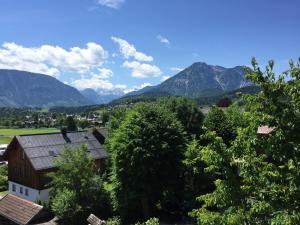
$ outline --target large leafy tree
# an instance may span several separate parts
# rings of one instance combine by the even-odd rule
[[[181,125],[173,114],[156,104],[139,104],[127,112],[124,120],[111,136],[108,145],[113,158],[112,179],[114,203],[122,218],[133,220],[138,217],[148,217],[153,214],[159,205],[162,207],[167,201],[172,202],[181,192],[181,173],[185,142],[185,137],[183,129]]]
[[[185,153],[185,158],[183,162],[184,164],[185,185],[184,196],[184,210],[189,211],[198,205],[196,199],[199,195],[207,192],[212,189],[212,183],[209,176],[204,172],[205,165],[203,161],[201,152],[202,148],[200,143],[204,140],[198,140],[194,137],[188,144]]]
[[[101,185],[102,184],[96,170],[94,161],[87,153],[87,147],[84,145],[77,149],[73,149],[67,145],[65,148],[55,161],[55,164],[58,169],[57,171],[49,174],[51,181],[50,185],[51,189],[50,196],[50,204],[52,209],[57,217],[67,224],[83,224],[89,213],[99,213],[99,211],[104,210],[99,214],[104,216],[105,207],[107,210],[107,205],[105,199],[105,193]]]
[[[182,97],[166,97],[159,100],[158,104],[164,107],[174,113],[183,126],[187,134],[198,135],[200,134],[202,130],[202,126],[204,118],[203,114],[200,110],[197,104],[192,100]]]
[[[209,112],[205,119],[204,124],[205,127],[210,131],[215,131],[217,135],[217,136],[221,137],[226,144],[228,144],[234,139],[235,133],[235,129],[232,122],[222,109],[221,109],[217,107],[213,107]]]
[[[249,72],[248,78],[261,87],[261,92],[254,96],[245,96],[246,106],[245,114],[249,117],[250,124],[245,128],[239,129],[237,138],[232,143],[232,147],[227,147],[220,138],[214,138],[212,142],[202,150],[202,158],[208,166],[206,170],[211,173],[215,180],[216,189],[211,193],[198,197],[203,203],[203,207],[193,212],[197,219],[199,224],[242,224],[246,225],[255,224],[287,225],[300,224],[300,107],[300,62],[295,66],[291,61],[289,70],[277,76],[273,71],[273,64],[271,60],[264,73],[258,66],[255,60],[252,60],[253,70]],[[275,129],[270,134],[262,136],[255,134],[259,125],[266,125]]]
[[[65,126],[68,132],[69,131],[77,131],[78,127],[77,128],[77,124],[76,122],[72,116],[68,116],[65,121]]]

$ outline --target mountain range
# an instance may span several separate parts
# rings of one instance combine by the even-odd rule
[[[179,73],[156,86],[148,86],[140,90],[129,93],[123,96],[119,101],[140,97],[147,98],[151,98],[154,96],[164,96],[168,95],[173,96],[183,96],[191,98],[202,98],[216,96],[220,96],[233,91],[244,88],[244,87],[253,86],[253,84],[246,79],[245,75],[245,71],[242,66],[238,66],[231,68],[227,68],[219,66],[208,65],[208,64],[202,62],[198,62],[193,64]]]
[[[11,70],[0,69],[0,107],[41,107],[64,106],[74,106],[87,105],[92,103],[82,95],[80,93],[77,89],[67,85],[52,77],[47,75],[32,73],[23,71]]]
[[[81,91],[80,92],[81,94],[93,104],[105,104],[110,102],[123,96],[124,94],[125,93],[121,90],[117,89],[111,91],[103,90],[100,89],[96,91],[94,89],[88,88]]]
[[[139,98],[148,98],[155,99],[162,96],[183,96],[198,99],[204,98],[209,99],[216,99],[210,97],[217,96],[223,96],[227,93],[235,93],[235,90],[241,89],[248,91],[243,87],[253,86],[253,84],[247,81],[243,67],[239,66],[231,68],[209,65],[202,62],[194,63],[194,64],[158,85],[154,86],[148,86],[142,89],[128,93],[125,96],[122,90],[118,89],[112,91],[87,89],[79,91],[73,87],[69,86],[50,76],[41,74],[37,74],[23,71],[0,69],[0,107],[42,107],[65,106],[77,106],[99,104],[105,104],[113,101],[114,103],[123,102],[128,99]]]

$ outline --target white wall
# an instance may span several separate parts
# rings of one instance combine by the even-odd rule
[[[39,201],[37,200],[44,201],[48,201],[49,197],[49,189],[39,190],[35,189],[10,181],[8,181],[9,189],[9,193],[12,194],[16,195],[24,199],[34,202]],[[20,187],[24,188],[23,189],[23,193],[20,193]],[[13,185],[17,186],[16,187],[15,191],[13,191]],[[28,191],[28,196],[26,196],[26,188]]]

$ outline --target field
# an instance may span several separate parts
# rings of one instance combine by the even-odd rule
[[[54,128],[44,128],[42,129],[0,129],[0,144],[8,144],[15,135],[33,134],[44,133],[48,133],[57,132],[58,130]]]

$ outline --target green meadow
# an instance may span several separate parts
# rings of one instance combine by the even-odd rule
[[[41,129],[0,129],[0,144],[8,144],[15,135],[33,134],[44,133],[48,133],[57,132],[58,130],[54,128],[43,128]]]

